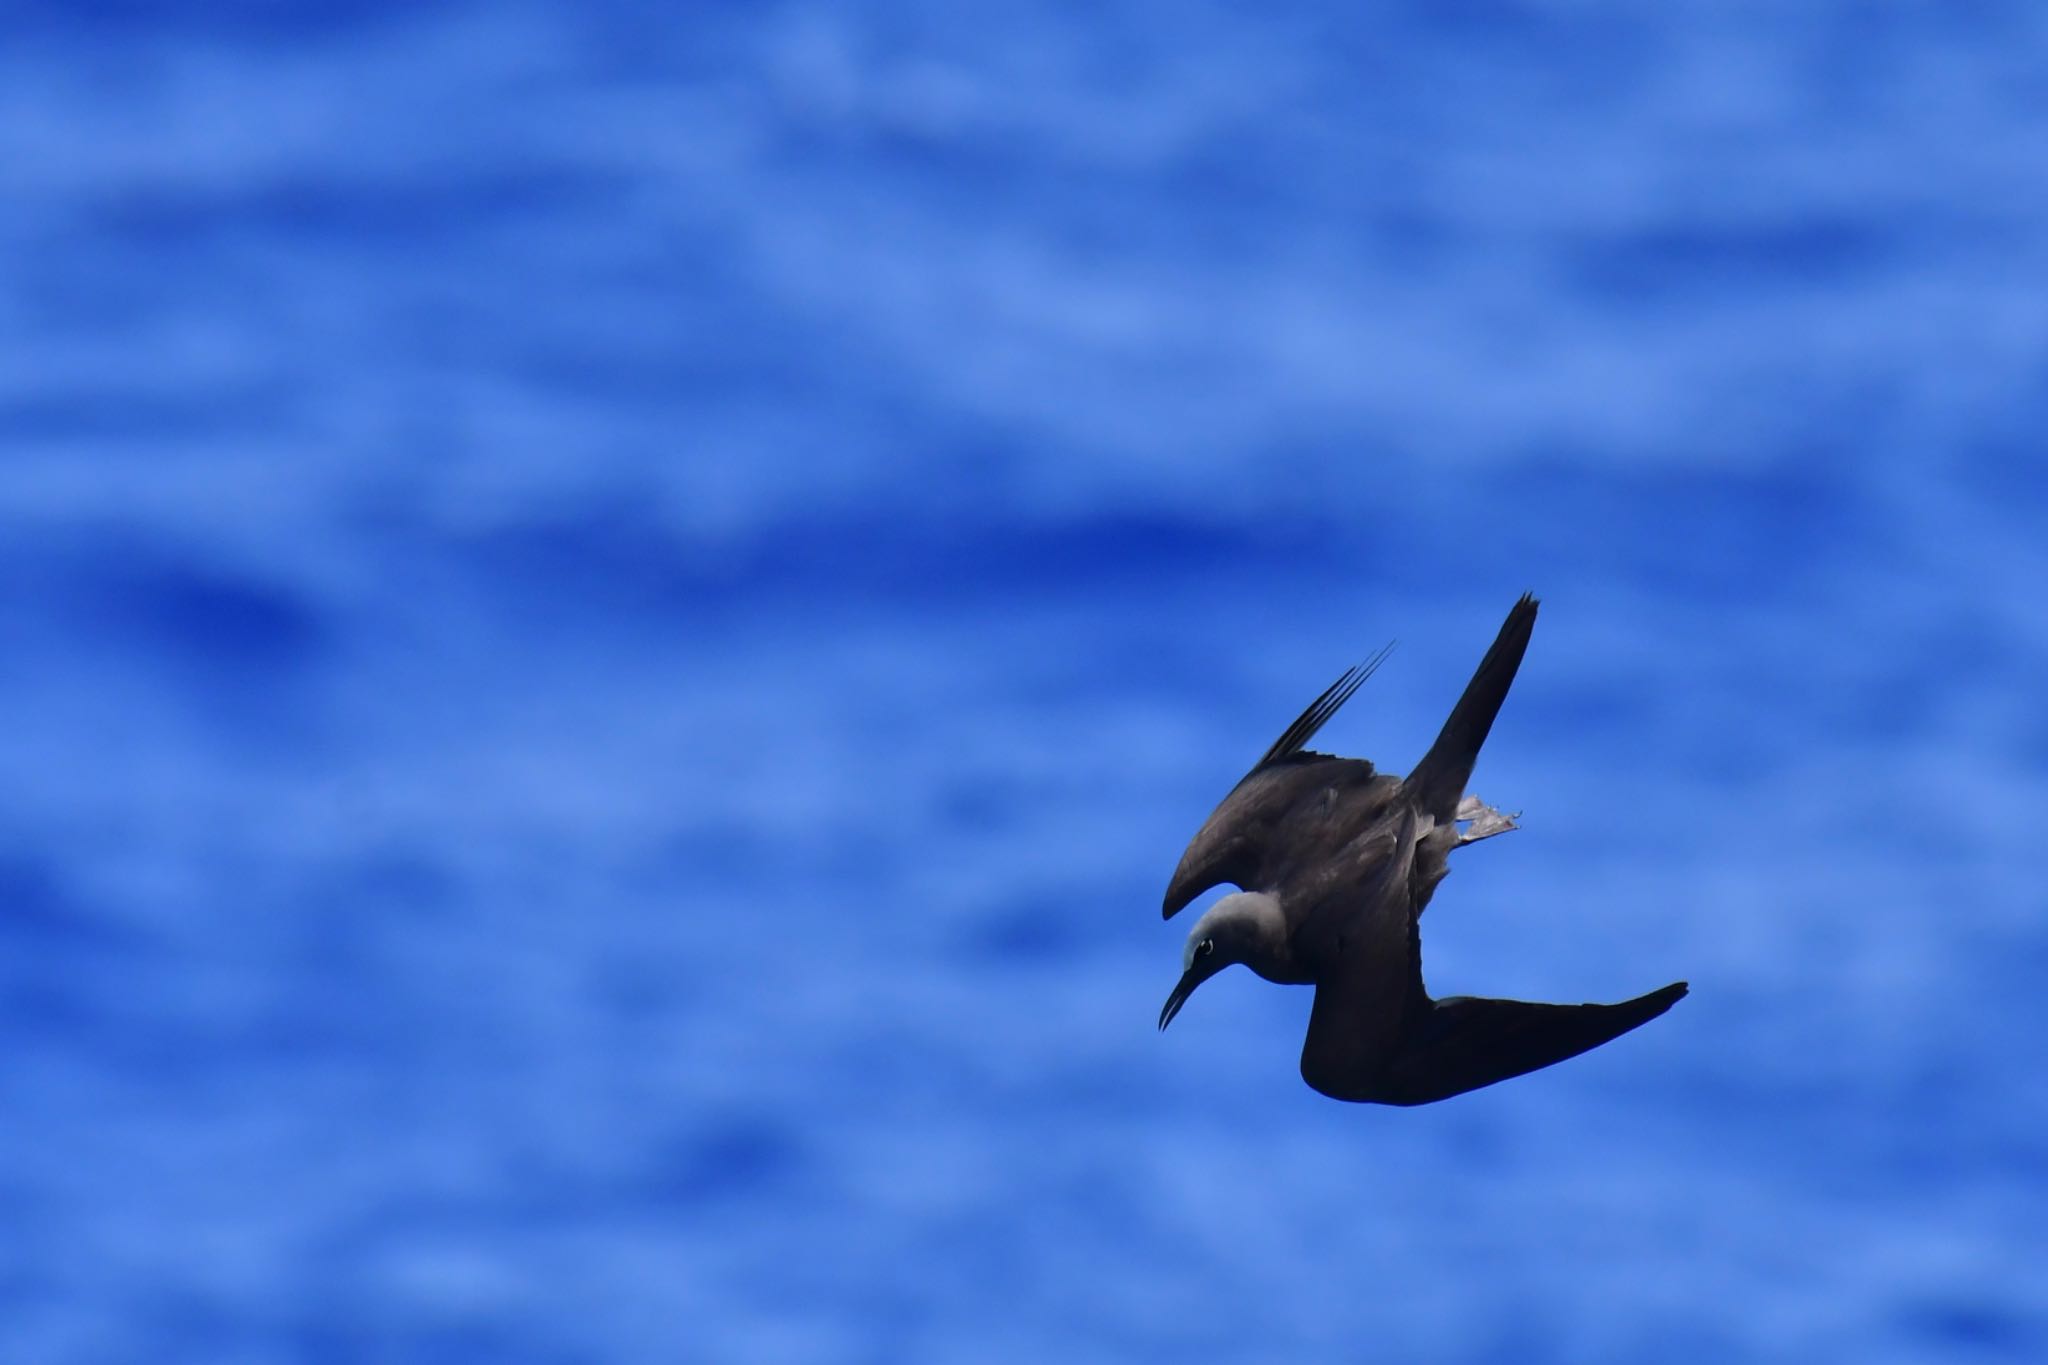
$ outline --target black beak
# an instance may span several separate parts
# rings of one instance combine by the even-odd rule
[[[1209,974],[1197,968],[1192,968],[1183,974],[1166,1001],[1159,1019],[1158,1028],[1163,1031],[1177,1014],[1196,988]]]

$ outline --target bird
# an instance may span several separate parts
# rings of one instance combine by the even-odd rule
[[[1310,751],[1305,745],[1385,658],[1385,651],[1346,673],[1307,708],[1217,807],[1188,846],[1163,898],[1168,919],[1205,891],[1226,881],[1240,887],[1204,911],[1185,942],[1182,974],[1159,1014],[1163,1031],[1202,982],[1240,962],[1269,982],[1315,987],[1299,1068],[1308,1086],[1336,1100],[1406,1106],[1433,1103],[1567,1060],[1655,1019],[1689,992],[1683,980],[1619,1003],[1559,1004],[1457,996],[1431,998],[1422,978],[1419,918],[1449,870],[1448,854],[1468,839],[1456,823],[1475,808],[1464,788],[1521,664],[1533,631],[1539,602],[1527,593],[1517,601],[1429,750],[1404,779],[1380,772],[1368,761]]]

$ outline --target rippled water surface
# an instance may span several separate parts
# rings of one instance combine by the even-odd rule
[[[19,4],[0,58],[0,804],[0,1358],[25,1361],[2026,1361],[2048,1356],[2048,1093],[2037,1079],[2048,1008],[2047,714],[2048,12],[2028,5],[1165,5],[493,5]],[[1546,600],[1533,648],[1473,784],[1525,828],[1462,854],[1425,927],[1438,992],[1616,1000],[1683,976],[1694,994],[1653,1026],[1565,1066],[1415,1112],[1331,1104],[1295,1075],[1308,995],[1232,974],[1155,1033],[1184,932],[1155,911],[1181,844],[1248,761],[1342,667],[1395,636],[1399,650],[1323,738],[1400,770],[1419,756],[1517,592]]]

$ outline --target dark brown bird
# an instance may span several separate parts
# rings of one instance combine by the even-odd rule
[[[1445,874],[1451,850],[1479,834],[1457,830],[1459,815],[1494,814],[1465,797],[1465,784],[1520,665],[1533,629],[1538,603],[1527,594],[1517,602],[1428,753],[1405,779],[1377,772],[1369,762],[1307,751],[1304,746],[1385,656],[1349,671],[1311,704],[1209,817],[1185,853],[1164,898],[1168,918],[1210,887],[1229,881],[1243,888],[1205,911],[1187,940],[1183,975],[1160,1013],[1163,1030],[1202,981],[1239,961],[1269,981],[1316,986],[1300,1067],[1307,1084],[1337,1099],[1407,1105],[1433,1102],[1554,1064],[1604,1043],[1658,1016],[1688,992],[1682,981],[1623,1003],[1566,1005],[1461,997],[1431,998],[1422,983],[1419,918]]]

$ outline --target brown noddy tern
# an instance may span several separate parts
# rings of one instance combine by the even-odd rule
[[[1538,610],[1528,594],[1516,603],[1431,748],[1405,779],[1378,772],[1370,762],[1310,751],[1304,746],[1382,661],[1386,651],[1347,673],[1310,704],[1209,817],[1188,847],[1165,894],[1164,913],[1169,918],[1206,890],[1227,881],[1241,888],[1206,910],[1186,941],[1182,975],[1160,1014],[1164,1030],[1199,984],[1232,964],[1243,963],[1268,981],[1316,987],[1300,1067],[1307,1084],[1341,1100],[1410,1105],[1434,1102],[1566,1060],[1647,1023],[1688,993],[1683,981],[1617,1004],[1558,1004],[1429,995],[1422,981],[1419,918],[1448,869],[1448,855],[1459,845],[1515,826],[1463,790],[1526,651]]]

